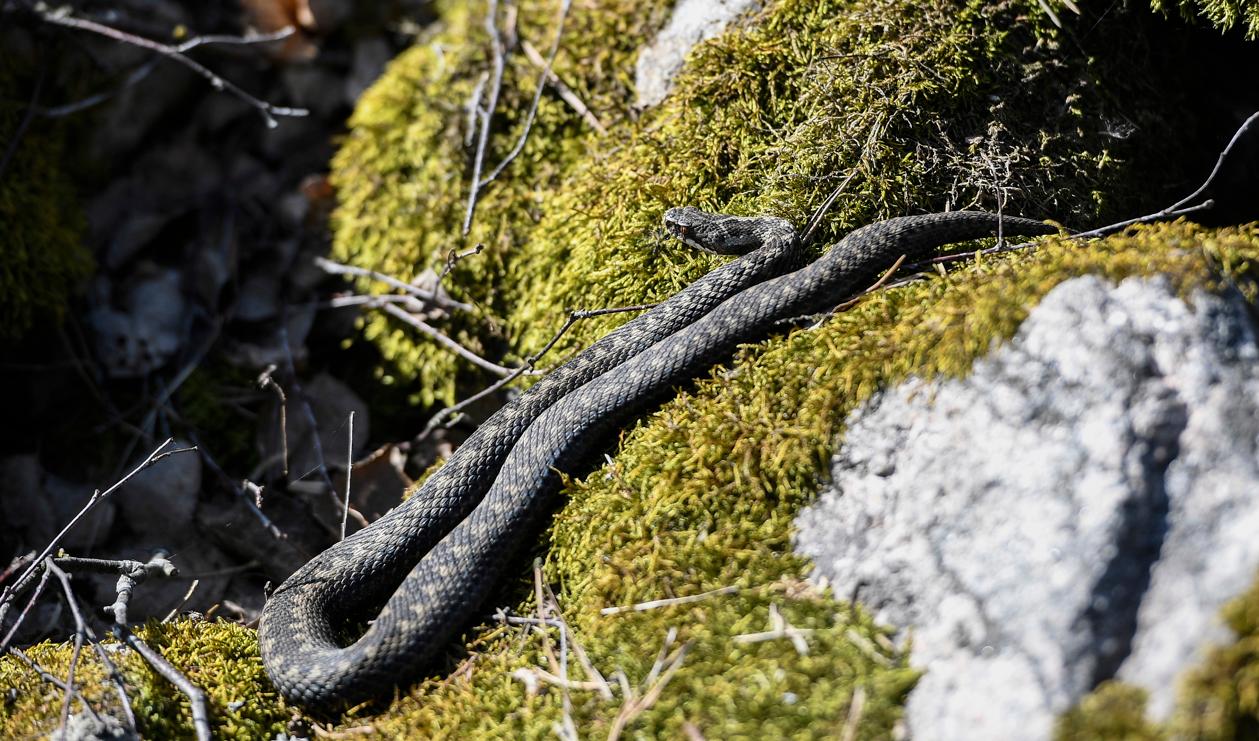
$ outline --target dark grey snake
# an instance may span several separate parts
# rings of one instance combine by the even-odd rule
[[[1026,236],[1053,233],[1054,228],[1037,221],[973,212],[954,212],[895,218],[854,230],[822,257],[802,268],[804,252],[792,224],[779,218],[722,216],[682,207],[666,213],[666,228],[685,242],[705,250],[743,256],[711,272],[650,311],[609,334],[537,383],[486,421],[411,498],[372,525],[332,547],[299,569],[272,594],[261,619],[260,644],[266,671],[286,699],[309,708],[333,709],[388,695],[420,678],[460,629],[467,625],[527,534],[536,533],[558,490],[557,470],[567,470],[608,433],[671,393],[673,388],[730,356],[738,344],[763,339],[780,320],[826,309],[869,282],[904,254],[910,262],[931,256],[939,246],[995,234]],[[356,639],[353,627],[373,618],[370,627]]]

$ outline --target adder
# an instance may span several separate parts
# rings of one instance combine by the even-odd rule
[[[942,246],[992,235],[1030,236],[1053,233],[1055,228],[1039,221],[964,211],[893,218],[856,229],[818,259],[806,264],[806,251],[792,224],[781,218],[725,216],[686,207],[667,211],[665,228],[687,244],[709,252],[741,255],[602,339],[538,382],[487,420],[414,495],[378,521],[325,551],[294,573],[271,595],[261,618],[260,643],[266,671],[285,698],[308,708],[331,709],[383,697],[423,676],[477,610],[526,537],[535,534],[557,499],[559,470],[570,470],[611,432],[671,394],[674,388],[729,357],[738,345],[766,337],[781,320],[827,309],[904,257],[911,262],[929,257]],[[365,632],[355,628],[371,620]]]

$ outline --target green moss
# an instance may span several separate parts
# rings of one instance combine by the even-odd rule
[[[254,631],[232,623],[181,620],[170,623],[151,623],[136,632],[207,693],[211,725],[216,738],[247,739],[268,738],[283,730],[291,714],[278,700],[276,692],[264,675]],[[191,713],[187,700],[131,650],[111,650],[111,659],[118,666],[128,690],[140,733],[147,738],[192,738]],[[12,656],[0,657],[0,686],[7,690],[0,698],[0,738],[27,738],[46,735],[58,727],[63,692],[42,680],[31,670]],[[113,686],[107,680],[107,673],[92,650],[85,647],[76,669],[76,684],[93,707],[120,719],[125,717]],[[43,644],[27,649],[28,656],[47,671],[58,677],[67,677],[73,644]],[[82,706],[76,703],[71,712],[81,712]]]
[[[340,203],[335,216],[334,256],[408,280],[429,267],[441,271],[449,254],[481,243],[486,248],[479,256],[459,262],[443,283],[458,297],[475,300],[479,310],[441,322],[442,330],[476,352],[496,359],[507,353],[501,318],[507,308],[502,278],[506,261],[519,255],[547,204],[545,196],[559,185],[573,161],[590,149],[593,134],[577,113],[554,96],[544,96],[525,147],[508,169],[482,191],[470,235],[460,235],[468,198],[471,151],[463,139],[468,134],[466,106],[490,64],[482,3],[444,2],[442,31],[395,59],[385,76],[363,96],[351,121],[351,132],[332,165]],[[633,98],[628,82],[637,45],[662,23],[666,0],[603,0],[598,3],[575,3],[565,26],[563,46],[554,71],[609,127],[625,116]],[[377,344],[392,365],[389,371],[418,382],[419,398],[425,404],[453,400],[460,377],[472,368],[446,350],[382,315],[365,321],[364,336]],[[486,175],[510,152],[522,131],[539,73],[519,51],[509,55],[484,171]],[[551,43],[558,4],[544,0],[517,2],[520,36],[544,51]],[[364,282],[364,289],[380,291],[381,285]]]
[[[1145,717],[1146,691],[1120,682],[1105,682],[1088,695],[1079,705],[1068,712],[1059,721],[1055,734],[1057,741],[1161,741],[1168,737],[1166,733],[1150,724]]]
[[[1227,31],[1239,26],[1245,29],[1246,39],[1253,40],[1259,37],[1259,5],[1250,0],[1151,0],[1151,6],[1157,11],[1168,13],[1177,9],[1184,18],[1203,20],[1221,31]]]
[[[1214,741],[1259,737],[1259,579],[1249,591],[1228,604],[1222,612],[1222,616],[1235,635],[1233,642],[1213,649],[1199,668],[1189,674],[1181,688],[1182,704],[1172,725],[1181,737]]]
[[[685,203],[736,212],[766,211],[800,221],[839,183],[848,180],[844,196],[825,225],[824,238],[878,217],[950,206],[985,206],[1081,224],[1130,206],[1151,139],[1121,136],[1099,122],[1122,120],[1142,130],[1164,130],[1164,101],[1150,94],[1149,74],[1122,32],[1090,58],[1049,22],[1039,3],[1030,0],[909,2],[905,0],[779,1],[694,51],[672,97],[640,115],[627,113],[633,93],[629,77],[636,49],[660,23],[664,2],[601,1],[574,5],[556,68],[608,128],[607,136],[594,134],[566,104],[547,94],[525,151],[507,173],[485,189],[470,237],[460,235],[470,172],[465,105],[488,65],[481,2],[447,7],[444,31],[400,57],[361,103],[333,170],[340,194],[335,245],[336,257],[405,278],[441,265],[447,253],[483,243],[485,252],[459,263],[445,285],[479,310],[434,321],[474,351],[509,361],[541,348],[563,322],[567,310],[642,303],[669,295],[714,264],[663,241],[656,228],[664,208]],[[366,321],[365,333],[394,364],[385,372],[415,384],[422,402],[452,401],[460,384],[484,381],[468,364],[392,319],[376,314]],[[512,53],[489,161],[496,162],[514,144],[537,72]],[[555,3],[538,0],[521,4],[522,36],[543,45]],[[583,346],[627,317],[619,316],[577,324],[551,358]],[[1092,38],[1119,31],[1105,18]]]
[[[56,324],[64,314],[71,295],[91,270],[92,260],[82,241],[84,220],[71,179],[65,170],[65,142],[67,124],[36,119],[22,134],[0,174],[0,341],[21,339],[36,323]],[[0,160],[3,160],[26,115],[35,80],[18,72],[11,62],[0,61]]]

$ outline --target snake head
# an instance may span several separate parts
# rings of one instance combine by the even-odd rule
[[[742,255],[760,247],[770,235],[772,229],[782,223],[790,230],[790,225],[783,220],[766,217],[744,217],[710,213],[694,207],[678,207],[669,209],[664,216],[664,226],[669,233],[689,246],[711,254],[730,255]]]

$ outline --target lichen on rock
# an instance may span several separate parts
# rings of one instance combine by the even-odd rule
[[[911,734],[942,739],[1049,738],[1055,717],[1084,696],[1103,677],[1115,676],[1148,690],[1152,717],[1166,721],[1175,703],[1177,681],[1208,646],[1230,638],[1216,613],[1259,574],[1259,506],[1252,495],[1259,473],[1254,441],[1259,438],[1259,351],[1245,304],[1235,292],[1226,299],[1199,290],[1183,301],[1162,275],[1110,283],[1092,275],[1065,280],[1044,296],[1009,342],[976,363],[964,379],[910,380],[883,391],[845,420],[844,442],[833,461],[833,483],[800,515],[797,547],[840,594],[857,591],[880,620],[913,635],[912,664],[926,672],[907,704]]]

